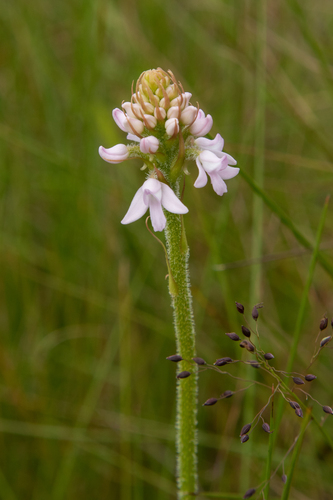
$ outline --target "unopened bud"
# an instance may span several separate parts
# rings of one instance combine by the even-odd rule
[[[177,375],[177,379],[183,379],[188,377],[192,374],[191,373],[187,371],[183,371],[181,372]]]
[[[256,322],[259,316],[259,314],[256,306],[254,306],[252,310],[252,317]]]
[[[206,365],[206,361],[202,358],[198,357],[193,357],[195,358],[192,358],[194,362],[198,365]]]
[[[270,433],[274,432],[270,430],[270,427],[268,423],[264,423],[262,426],[262,428],[265,432]]]
[[[299,377],[293,377],[293,380],[296,385],[303,385],[305,382]]]
[[[285,474],[283,474],[281,478],[281,480],[284,482],[282,483],[286,483],[287,479],[287,475]]]
[[[252,489],[246,490],[248,491],[244,494],[243,499],[247,499],[251,497],[256,491],[256,489],[254,488],[250,488]]]
[[[249,440],[249,436],[250,435],[246,434],[242,436],[241,439],[241,443],[244,443],[248,441]]]
[[[219,399],[214,398],[210,398],[202,405],[205,406],[210,406],[215,405],[218,400]]]
[[[230,398],[234,393],[234,392],[230,390],[226,390],[221,396],[223,398]]]
[[[321,332],[322,331],[326,329],[328,325],[328,321],[327,317],[325,317],[321,319],[319,328],[320,328]]]
[[[166,359],[170,361],[177,362],[181,361],[183,360],[182,356],[178,355],[172,355],[166,358]]]
[[[305,377],[305,380],[309,382],[310,382],[317,378],[315,375],[311,374],[307,374]]]
[[[324,338],[323,338],[320,343],[320,347],[322,347],[326,345],[332,338],[332,336],[328,336]]]
[[[297,402],[291,401],[289,401],[290,406],[294,409],[299,408],[300,408],[300,406]]]
[[[246,327],[242,325],[241,328],[243,335],[249,338],[251,335],[251,331]]]
[[[236,341],[240,341],[240,337],[235,333],[233,332],[232,333],[228,333],[224,334],[227,335],[231,340]]]
[[[324,412],[329,414],[333,414],[333,411],[331,407],[327,406],[323,406],[323,410]]]
[[[251,424],[247,424],[243,426],[240,433],[240,437],[241,437],[246,434],[248,433],[251,428],[252,425]]]
[[[274,359],[274,355],[270,353],[265,353],[264,356],[265,359],[268,360]]]
[[[171,136],[175,136],[179,131],[179,122],[177,118],[169,118],[165,123],[165,127],[167,135]]]
[[[223,366],[233,361],[232,358],[228,357],[223,357],[225,358],[221,358],[215,361],[214,365],[219,366]]]
[[[303,413],[301,408],[300,407],[295,409],[295,413],[297,416],[302,418],[303,417]]]
[[[241,303],[237,302],[235,302],[237,310],[239,313],[244,314],[244,307]]]

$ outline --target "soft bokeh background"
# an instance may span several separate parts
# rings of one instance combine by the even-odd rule
[[[258,321],[264,349],[275,353],[274,367],[285,368],[308,274],[312,251],[326,196],[333,191],[332,105],[333,101],[332,41],[333,15],[331,0],[250,1],[246,0],[167,1],[157,0],[59,0],[55,2],[16,0],[1,5],[0,238],[0,331],[1,410],[0,497],[6,500],[119,499],[124,500],[175,499],[174,468],[175,366],[164,359],[176,351],[163,250],[147,231],[143,219],[126,227],[119,224],[144,176],[139,162],[110,166],[97,155],[99,144],[109,147],[126,139],[111,118],[111,110],[130,98],[131,84],[143,70],[160,66],[172,70],[202,108],[214,118],[213,136],[219,131],[225,139],[225,149],[236,158],[242,171],[263,189],[266,199],[256,196],[251,185],[241,175],[228,183],[229,193],[220,199],[209,186],[199,190],[192,188],[198,169],[191,163],[184,201],[191,211],[185,219],[191,253],[191,274],[199,355],[211,362],[222,356],[245,356],[223,333],[240,330],[243,319],[235,310],[235,299],[244,303],[248,314],[255,302],[265,302]],[[239,443],[239,429],[254,417],[270,396],[265,388],[247,394],[242,392],[209,408],[199,406],[199,478],[201,490],[242,493],[261,482],[266,464],[268,437],[258,426],[245,446]],[[333,315],[332,271],[333,219],[329,206],[320,246],[327,265],[316,264],[303,320],[295,370],[304,372],[312,355],[320,318]],[[332,451],[312,423],[306,434],[290,497],[296,500],[332,500]],[[312,395],[323,404],[333,405],[332,351],[326,348],[311,370],[319,377],[310,387]],[[298,434],[301,422],[287,404],[273,457],[274,470]],[[199,404],[227,389],[239,389],[247,385],[207,370],[200,377]],[[281,468],[272,480],[270,498],[279,500],[283,488]],[[252,379],[254,370],[234,366],[229,371]],[[332,417],[324,425],[333,438]],[[320,419],[323,410],[315,404],[313,412]],[[305,248],[299,233],[310,243],[310,249]],[[298,239],[290,228],[290,220],[298,232]],[[272,382],[256,372],[259,381]]]

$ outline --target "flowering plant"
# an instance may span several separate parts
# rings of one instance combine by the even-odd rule
[[[182,215],[189,211],[180,198],[180,181],[184,174],[188,173],[184,165],[185,160],[195,160],[199,171],[194,187],[199,188],[206,186],[209,175],[214,191],[221,196],[228,191],[225,181],[238,175],[239,169],[234,167],[236,161],[229,155],[223,151],[224,141],[219,133],[213,140],[205,137],[211,130],[213,123],[212,117],[190,103],[191,94],[184,91],[182,86],[174,77],[171,71],[166,72],[160,69],[143,72],[138,80],[129,102],[123,102],[122,109],[114,109],[112,115],[119,128],[127,134],[128,144],[119,144],[108,149],[100,146],[99,154],[107,162],[116,164],[129,159],[141,159],[144,164],[142,169],[148,171],[147,178],[136,193],[128,210],[121,222],[127,224],[135,221],[142,217],[149,209],[152,226],[155,231],[165,230],[167,262],[169,274],[169,290],[174,311],[174,322],[176,338],[178,370],[177,377],[177,467],[178,499],[189,500],[198,492],[197,477],[197,434],[196,429],[198,365],[191,361],[191,372],[187,370],[189,360],[195,359],[195,334],[188,266],[189,255]]]

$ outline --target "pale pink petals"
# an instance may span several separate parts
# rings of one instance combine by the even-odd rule
[[[155,128],[155,127],[157,123],[157,119],[153,116],[148,114],[144,114],[144,121],[147,127],[150,128]]]
[[[140,142],[140,138],[137,136],[131,133],[128,133],[126,139],[127,137],[127,140],[131,141]]]
[[[209,133],[211,129],[213,124],[213,120],[211,116],[212,115],[209,115],[205,116],[204,112],[200,109],[198,115],[196,119],[189,129],[191,134],[195,136],[204,136]]]
[[[120,163],[128,158],[129,154],[128,150],[126,146],[127,145],[119,144],[107,149],[102,146],[99,147],[99,153],[102,158],[103,159],[108,162],[111,163],[115,164]]]
[[[211,151],[205,150],[200,153],[196,160],[199,172],[199,174],[194,185],[195,187],[200,188],[205,186],[207,182],[207,174],[209,175],[214,191],[221,196],[227,192],[227,187],[224,181],[235,177],[239,172],[239,168],[235,168],[228,166],[228,155],[220,152],[218,156]]]
[[[170,107],[167,113],[167,117],[168,119],[173,118],[179,118],[179,115],[180,111],[178,106],[174,106]]]
[[[154,154],[158,149],[159,145],[159,141],[156,137],[152,136],[147,136],[149,137],[142,138],[140,142],[140,149],[142,153],[149,154],[147,153]]]
[[[179,130],[179,122],[177,118],[170,118],[172,119],[168,119],[165,123],[166,132],[170,137],[175,135],[178,134]]]
[[[157,120],[164,120],[166,117],[166,112],[164,108],[160,107],[156,107],[154,111],[154,115]]]
[[[127,117],[126,131],[130,133],[136,133],[140,136],[144,129],[144,125],[142,121],[138,119],[130,117]],[[145,116],[149,116],[151,115],[147,115]]]
[[[115,122],[120,129],[125,132],[128,132],[127,126],[127,122],[126,117],[123,111],[118,108],[116,108],[112,111],[112,115]]]
[[[132,134],[136,134],[140,135],[144,129],[144,125],[141,120],[132,117],[127,115],[120,109],[117,108],[112,111],[112,115],[116,124],[120,129],[124,131]]]
[[[221,136],[220,134],[217,134],[213,140],[212,140],[202,137],[197,138],[194,142],[197,145],[202,149],[206,149],[214,152],[214,153],[222,151],[224,146],[224,140]]]
[[[162,209],[162,205],[167,210],[173,213],[182,214],[187,213],[188,209],[183,204],[169,186],[157,180],[158,179],[149,178],[136,193],[126,215],[121,222],[124,224],[128,224],[137,220],[143,216],[149,207],[152,226],[155,231],[162,231],[165,227],[166,223],[166,219]]]
[[[190,125],[194,120],[198,111],[196,107],[192,106],[188,106],[182,111],[180,121],[185,125]]]
[[[200,188],[204,187],[207,183],[207,175],[205,171],[205,170],[200,162],[199,156],[198,158],[197,156],[196,162],[199,172],[199,174],[194,184],[194,187],[199,188]]]
[[[180,106],[182,110],[183,109],[188,106],[190,98],[192,97],[192,94],[188,92],[184,92],[186,93],[183,93],[179,96],[172,100],[170,104],[172,106]]]

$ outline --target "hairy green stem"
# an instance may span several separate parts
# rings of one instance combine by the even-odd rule
[[[176,286],[169,287],[174,313],[174,321],[177,349],[177,353],[184,358],[178,365],[178,372],[185,371],[192,372],[189,377],[177,380],[177,409],[176,422],[177,470],[178,498],[184,500],[191,500],[197,492],[197,432],[196,428],[197,422],[197,365],[191,361],[195,354],[195,332],[190,288],[188,264],[189,252],[181,216],[166,212],[167,223],[165,231],[168,257],[173,280],[169,280],[169,285],[172,281]]]

